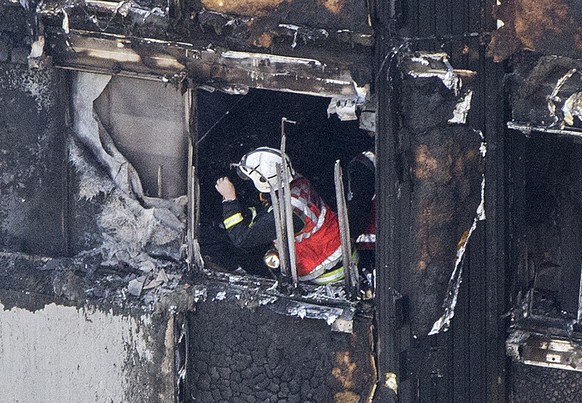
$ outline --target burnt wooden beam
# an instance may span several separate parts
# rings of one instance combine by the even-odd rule
[[[59,67],[111,74],[117,74],[167,80],[179,86],[189,82],[195,86],[206,85],[235,92],[244,92],[249,88],[266,89],[331,97],[340,96],[349,98],[356,96],[356,85],[349,70],[344,66],[327,64],[315,59],[298,58],[261,53],[239,52],[209,47],[197,48],[188,43],[164,41],[148,38],[138,38],[112,34],[97,34],[93,32],[71,31],[68,35],[56,33],[51,34],[48,39],[52,47],[51,52],[54,64]]]
[[[374,38],[372,29],[368,22],[365,0],[342,0],[314,5],[312,0],[302,0],[286,1],[276,7],[265,8],[266,2],[250,6],[253,0],[223,4],[210,1],[208,5],[171,2],[169,7],[161,1],[117,2],[98,0],[84,0],[73,3],[61,0],[42,2],[35,15],[49,31],[65,34],[76,31],[91,32],[97,37],[102,34],[112,34],[190,44],[197,48],[213,47],[252,53],[266,53],[299,58],[316,59],[328,64],[336,64],[349,68],[358,83],[369,83],[371,79],[371,55]]]

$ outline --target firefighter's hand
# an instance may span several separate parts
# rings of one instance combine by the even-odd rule
[[[236,200],[236,193],[234,185],[231,182],[228,177],[222,177],[217,180],[215,187],[218,192],[222,195],[224,201]]]

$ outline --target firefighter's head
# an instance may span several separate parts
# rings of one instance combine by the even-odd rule
[[[284,160],[289,172],[289,176],[288,180],[291,181],[296,174],[287,155],[283,157],[280,151],[276,149],[267,147],[260,147],[246,154],[242,157],[237,170],[240,177],[244,179],[250,179],[259,192],[265,193],[269,193],[271,188],[277,191],[277,166],[282,166]]]

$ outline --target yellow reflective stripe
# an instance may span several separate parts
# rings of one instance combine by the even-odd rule
[[[241,213],[239,212],[227,218],[223,221],[225,228],[228,229],[237,224],[243,221],[243,217]]]
[[[249,209],[251,213],[251,219],[249,225],[248,223],[248,227],[249,227],[253,226],[255,218],[256,218],[257,214],[256,208],[254,207],[249,207]]]
[[[343,266],[339,268],[325,273],[313,280],[312,281],[316,284],[321,285],[333,283],[339,281],[343,279],[345,275]]]

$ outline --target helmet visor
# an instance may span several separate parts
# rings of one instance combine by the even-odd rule
[[[237,164],[236,169],[237,174],[241,179],[246,180],[250,180],[250,177],[244,172],[242,166]]]

